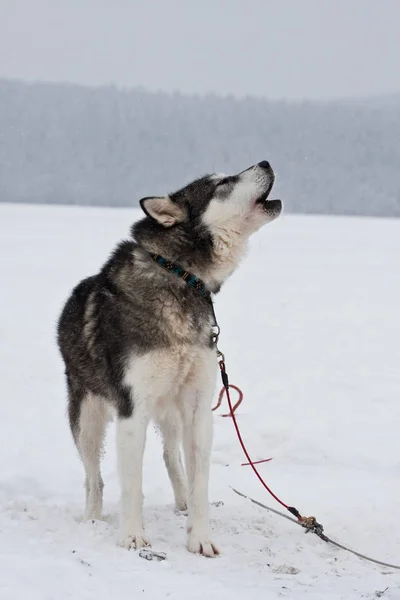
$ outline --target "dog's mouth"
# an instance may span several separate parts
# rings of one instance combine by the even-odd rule
[[[268,198],[274,184],[274,180],[272,180],[267,189],[263,194],[258,197],[255,201],[256,206],[260,206],[264,212],[265,212],[269,215],[272,213],[276,214],[280,213],[282,208],[282,204],[281,200],[269,200]]]

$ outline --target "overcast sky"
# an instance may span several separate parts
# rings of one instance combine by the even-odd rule
[[[240,95],[250,94],[275,98],[323,98],[348,97],[400,92],[400,0],[43,0],[0,0],[0,76],[33,80],[64,81],[94,85],[112,83],[129,87],[140,85],[150,89],[175,90],[204,93],[210,91]]]

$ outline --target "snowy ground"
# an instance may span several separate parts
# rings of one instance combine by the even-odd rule
[[[106,521],[87,525],[79,522],[83,506],[83,474],[66,423],[63,370],[55,345],[55,323],[65,297],[80,278],[96,271],[118,239],[125,237],[130,223],[138,217],[136,211],[0,205],[0,598],[5,600],[162,599],[262,599],[341,599],[376,598],[384,590],[383,598],[400,600],[400,573],[372,565],[327,545],[281,519],[232,494],[231,485],[277,508],[247,467],[240,467],[242,456],[230,420],[216,416],[211,483],[211,501],[225,504],[212,507],[212,525],[224,555],[215,561],[191,555],[185,549],[184,517],[176,515],[156,433],[150,433],[145,462],[145,513],[148,532],[155,549],[169,553],[165,563],[149,563],[116,546],[118,495],[112,427],[104,465]],[[238,419],[254,459],[275,457],[259,469],[275,491],[305,514],[315,514],[331,537],[382,560],[400,563],[400,370],[399,317],[400,221],[343,218],[285,217],[265,228],[253,239],[249,256],[218,297],[217,311],[222,329],[221,347],[226,354],[231,381],[241,386],[246,394]]]

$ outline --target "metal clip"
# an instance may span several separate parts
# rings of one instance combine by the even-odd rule
[[[219,339],[220,333],[220,328],[218,324],[217,324],[213,327],[215,327],[217,331],[214,332],[213,330],[211,333],[211,340],[214,346],[215,345],[217,347]]]
[[[225,357],[223,353],[218,349],[218,346],[217,348],[217,358],[221,360],[218,361],[221,362],[225,363]]]

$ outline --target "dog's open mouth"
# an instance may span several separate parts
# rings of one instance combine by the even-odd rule
[[[273,180],[269,186],[267,190],[261,196],[256,199],[255,204],[261,206],[264,211],[268,213],[275,212],[281,212],[282,204],[280,200],[269,200],[268,197],[272,189],[273,185]]]

